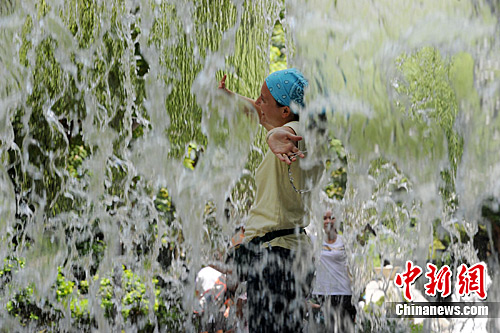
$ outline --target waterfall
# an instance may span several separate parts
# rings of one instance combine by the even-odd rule
[[[193,312],[197,305],[195,276],[202,267],[224,255],[235,228],[244,222],[255,195],[254,173],[267,148],[257,117],[241,113],[242,104],[217,90],[218,81],[227,73],[229,89],[255,99],[268,72],[272,29],[278,20],[285,30],[288,65],[299,68],[309,80],[305,107],[301,111],[301,124],[307,144],[308,158],[299,162],[305,169],[320,161],[328,166],[319,184],[313,188],[309,231],[320,234],[325,206],[330,207],[341,221],[358,313],[358,331],[410,331],[410,320],[387,318],[388,304],[364,299],[369,282],[380,281],[386,302],[403,301],[391,280],[380,274],[384,260],[401,269],[408,259],[424,267],[427,262],[447,263],[455,273],[462,263],[486,262],[489,276],[488,302],[499,299],[500,201],[500,116],[500,73],[499,4],[489,0],[410,1],[406,0],[353,1],[135,0],[4,0],[0,5],[0,258],[0,327],[6,331],[83,331],[195,331],[199,328]],[[345,194],[334,196],[323,190],[332,185],[340,167],[346,172]],[[434,318],[423,321],[424,331],[439,331],[444,322]],[[484,325],[488,332],[498,331],[500,323],[492,318]],[[449,320],[448,331],[457,330],[461,321]]]

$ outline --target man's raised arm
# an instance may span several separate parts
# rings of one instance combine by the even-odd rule
[[[253,106],[254,111],[258,114],[260,120],[261,115],[260,108],[257,106],[255,101],[247,97],[238,94],[232,91],[227,88],[225,83],[227,76],[227,74],[225,74],[222,79],[219,83],[219,89],[223,90],[230,95],[235,96],[249,103]],[[245,107],[244,111],[246,114],[250,114],[253,110],[251,108]]]

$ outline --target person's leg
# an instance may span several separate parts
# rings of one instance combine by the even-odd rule
[[[305,297],[301,297],[301,293],[298,292],[301,288],[300,282],[293,270],[294,256],[290,250],[278,247],[272,249],[271,253],[275,256],[271,261],[269,279],[270,283],[269,287],[272,297],[272,304],[275,310],[275,316],[274,320],[275,324],[276,332],[300,332],[302,328],[305,305]]]
[[[328,296],[320,295],[314,295],[315,300],[316,299],[317,303],[320,307],[314,310],[313,309],[314,318],[314,322],[317,328],[319,328],[315,331],[321,331],[321,332],[325,331],[326,327],[325,328],[326,322],[326,316],[325,318],[326,313],[325,309],[326,303],[326,297]]]
[[[337,301],[334,295],[325,295],[323,301],[321,308],[322,308],[324,321],[325,330],[329,332],[335,332],[335,324],[337,323],[337,319],[338,315],[336,314],[337,308]]]
[[[249,332],[254,333],[263,332],[269,332],[270,330],[269,326],[270,321],[267,315],[269,305],[269,301],[264,290],[266,290],[265,281],[263,277],[264,261],[262,254],[260,253],[254,257],[250,263],[248,274],[247,287],[248,322],[249,328]]]
[[[352,303],[352,296],[348,295],[350,296],[343,296],[342,303],[342,316],[345,329],[348,332],[354,332],[355,321],[356,315],[356,308]]]
[[[322,305],[323,300],[321,295],[311,295],[308,300],[308,310],[309,332],[313,332],[313,330],[311,330],[311,327],[316,328],[314,331],[318,331],[319,329],[319,325],[322,324],[323,320],[323,316],[321,308],[321,303]]]
[[[354,332],[354,319],[356,315],[356,309],[351,303],[351,295],[331,295],[330,298],[330,302],[328,302],[330,306],[329,314],[329,318],[330,322],[328,327],[331,332]]]
[[[247,285],[249,317],[249,332],[300,332],[302,325],[302,317],[305,306],[305,298],[298,299],[297,295],[297,291],[300,286],[293,273],[293,256],[291,251],[283,248],[277,247],[264,251],[263,255],[253,262]]]

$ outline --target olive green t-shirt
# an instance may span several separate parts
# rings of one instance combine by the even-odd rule
[[[255,237],[259,237],[271,231],[308,226],[309,222],[304,219],[308,205],[309,193],[299,193],[295,191],[291,183],[287,164],[279,160],[269,148],[256,173],[256,197],[252,208],[249,213],[248,219],[245,224],[245,242],[248,242]],[[310,189],[321,174],[322,167],[315,167],[309,170],[303,170],[300,166],[299,157],[290,167],[294,186],[299,190]],[[302,244],[310,244],[310,238],[302,232],[298,235],[294,234],[276,238],[262,246],[277,246],[289,249],[296,249]],[[283,125],[293,129],[299,136],[299,122],[294,121]],[[298,142],[301,152],[305,147],[304,140]]]

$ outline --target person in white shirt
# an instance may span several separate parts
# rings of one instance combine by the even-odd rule
[[[323,227],[325,232],[325,236],[322,246],[321,255],[319,261],[316,265],[316,277],[313,289],[312,295],[319,305],[323,314],[328,331],[334,327],[343,332],[354,330],[354,322],[356,315],[356,309],[352,304],[351,281],[347,265],[346,254],[342,236],[337,234],[336,220],[331,211],[327,211],[323,218],[324,222]]]

